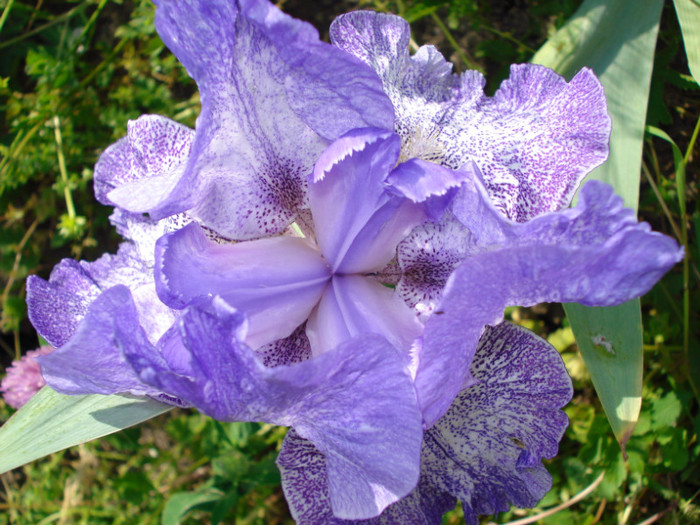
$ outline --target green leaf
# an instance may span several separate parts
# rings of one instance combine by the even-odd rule
[[[689,69],[696,82],[700,83],[700,3],[696,0],[674,0],[674,4],[680,25],[687,57]]]
[[[193,492],[184,492],[173,494],[168,500],[164,508],[161,520],[161,525],[179,525],[189,510],[199,505],[214,502],[220,500],[224,495],[217,489],[208,488],[201,491]]]
[[[611,184],[629,207],[636,209],[638,204],[639,182],[645,123],[654,54],[663,0],[586,0],[574,15],[533,57],[533,62],[546,65],[570,79],[582,66],[591,67],[604,85],[609,109],[613,124],[608,161],[588,176]],[[614,433],[623,450],[638,418],[641,404],[642,370],[643,357],[640,301],[634,300],[619,306],[610,308],[589,308],[572,304],[565,307],[583,357]],[[614,355],[605,348],[611,343]]]
[[[146,398],[139,398],[122,395],[97,395],[69,396],[57,393],[48,387],[44,387],[0,428],[0,474],[47,455],[115,432],[134,425],[168,411],[174,407]]]
[[[613,431],[623,450],[635,427],[641,406],[642,372],[643,359],[642,352],[642,328],[639,301],[634,300],[615,307],[601,308],[593,308],[571,303],[565,305],[565,311],[571,323],[578,345]]]

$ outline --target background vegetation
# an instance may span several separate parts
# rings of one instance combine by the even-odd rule
[[[107,221],[111,210],[96,203],[92,193],[92,169],[100,151],[126,133],[126,122],[144,113],[158,113],[193,127],[200,106],[196,87],[159,39],[153,27],[153,6],[148,0],[0,0],[0,173],[0,362],[3,367],[40,344],[26,317],[23,280],[32,272],[47,277],[51,267],[63,257],[93,259],[106,251],[114,251],[119,240]],[[700,112],[700,88],[690,76],[672,1],[664,7],[646,124],[667,132],[688,161],[685,188],[686,211],[681,215],[673,151],[668,142],[650,134],[645,143],[639,215],[656,229],[679,239],[686,225],[691,274],[684,276],[680,268],[670,273],[643,301],[645,317],[645,375],[642,417],[628,446],[629,460],[625,462],[604,416],[559,304],[509,311],[513,319],[547,337],[561,352],[577,387],[574,400],[566,410],[572,420],[557,458],[549,463],[555,485],[536,510],[514,510],[493,519],[502,524],[567,503],[602,476],[585,498],[540,521],[553,524],[687,524],[700,522],[700,418],[698,400],[688,380],[689,356],[700,355],[698,314],[700,217],[697,207],[698,149],[693,150]],[[83,523],[87,524],[186,523],[290,524],[274,461],[285,429],[255,424],[221,424],[192,412],[174,411],[139,426],[42,460],[0,476],[0,524]],[[491,92],[507,75],[509,63],[529,61],[536,49],[572,15],[582,0],[409,0],[286,1],[279,2],[285,11],[316,24],[323,35],[335,15],[358,6],[399,13],[411,22],[417,44],[434,43],[462,70],[475,67],[486,73]],[[684,349],[682,300],[684,287],[690,291],[690,339]],[[0,421],[8,418],[12,410],[0,401]],[[458,508],[444,522],[461,523]]]

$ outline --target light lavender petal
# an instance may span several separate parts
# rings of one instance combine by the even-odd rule
[[[248,316],[249,328],[246,343],[254,349],[288,336],[306,320],[319,299],[331,276],[329,268],[318,250],[305,239],[294,237],[277,237],[230,244],[220,244],[208,239],[203,230],[194,223],[158,240],[156,282],[159,295],[166,304],[174,308],[183,308],[199,297],[214,294],[221,296]]]
[[[682,259],[683,252],[671,238],[650,231],[648,224],[637,222],[633,212],[622,208],[622,199],[616,196],[608,185],[592,180],[583,188],[576,208],[544,215],[525,223],[513,223],[503,218],[500,225],[491,224],[485,230],[495,236],[468,237],[469,255],[448,280],[440,302],[426,323],[416,385],[426,424],[431,425],[443,414],[468,377],[469,364],[484,326],[498,324],[502,319],[504,307],[511,305],[529,306],[542,302],[575,302],[592,306],[607,306],[621,303],[646,293],[671,267]],[[463,211],[458,205],[453,211],[465,222],[478,222],[466,207]],[[484,214],[485,222],[494,218]]]
[[[260,421],[291,426],[303,437],[310,440],[326,457],[331,505],[336,516],[348,519],[362,519],[376,516],[387,506],[410,492],[418,480],[420,445],[422,438],[421,423],[411,379],[404,367],[404,358],[384,338],[374,335],[362,336],[346,342],[335,350],[294,365],[267,368],[257,360],[253,351],[241,342],[245,336],[244,317],[216,296],[184,311],[181,327],[182,349],[158,355],[143,352],[142,346],[125,347],[125,352],[143,380],[168,393],[190,402],[204,413],[221,420]]]
[[[309,188],[309,201],[315,226],[316,238],[325,257],[335,272],[345,274],[364,273],[381,270],[395,255],[396,244],[426,218],[422,209],[410,201],[389,191],[386,179],[398,159],[400,141],[394,133],[373,129],[361,129],[352,131],[336,141],[323,152],[316,164]]]
[[[414,313],[391,289],[370,278],[358,275],[336,275],[324,292],[320,302],[309,318],[306,330],[314,355],[327,352],[348,340],[359,335],[372,333],[382,335],[397,348],[408,353],[417,337],[422,333],[423,326]]]

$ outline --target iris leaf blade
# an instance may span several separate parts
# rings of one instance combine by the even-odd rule
[[[637,210],[644,131],[655,48],[663,0],[650,0],[643,2],[632,0],[586,0],[570,20],[549,39],[535,55],[532,61],[552,68],[569,79],[582,67],[591,67],[604,85],[610,114],[613,121],[609,160],[588,176],[611,184],[629,207]],[[637,421],[641,404],[643,349],[640,301],[637,299],[616,307],[604,308],[589,308],[572,304],[565,308],[581,352],[616,438],[623,448]]]
[[[677,15],[682,35],[690,72],[695,81],[700,84],[700,2],[697,0],[674,0],[674,5]]]
[[[110,434],[137,424],[168,411],[174,407],[150,399],[119,395],[92,395],[70,396],[57,393],[48,387],[44,387],[23,407],[10,418],[0,429],[0,474],[55,452]]]

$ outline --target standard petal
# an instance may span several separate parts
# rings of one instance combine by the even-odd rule
[[[254,349],[288,336],[305,321],[320,298],[330,278],[330,270],[317,249],[304,239],[295,237],[276,237],[232,244],[220,244],[209,239],[199,226],[192,224],[159,240],[157,252],[156,283],[161,299],[172,308],[183,308],[199,297],[217,294],[248,316],[249,329],[246,343]]]
[[[365,273],[381,270],[394,256],[397,243],[415,226],[426,219],[422,208],[401,196],[395,195],[389,188],[385,180],[398,160],[400,142],[394,133],[373,129],[361,129],[352,131],[336,141],[324,151],[315,166],[309,189],[309,201],[315,227],[317,241],[326,259],[337,274]]]
[[[559,442],[568,424],[568,419],[560,409],[572,398],[572,385],[560,356],[550,344],[524,328],[506,322],[487,330],[481,339],[471,368],[476,384],[461,392],[448,411],[425,435],[422,459],[424,481],[441,491],[448,492],[462,501],[467,525],[477,525],[477,515],[507,511],[510,506],[533,507],[551,487],[551,478],[540,460],[556,456]]]
[[[414,313],[392,290],[373,279],[357,275],[336,275],[324,292],[320,302],[308,320],[306,332],[309,338],[314,355],[330,351],[349,339],[359,335],[372,333],[382,335],[396,347],[408,353],[417,337],[422,333],[423,326]]]
[[[335,517],[331,508],[326,471],[326,458],[311,442],[300,437],[294,430],[290,430],[285,438],[277,461],[282,477],[282,486],[292,515],[297,525],[393,525],[400,524],[423,525],[438,525],[442,523],[442,515],[455,507],[456,499],[449,494],[441,493],[423,482],[423,477],[417,488],[399,501],[391,505],[378,517],[366,520],[346,520]]]
[[[48,385],[59,393],[68,394],[102,394],[127,393],[142,396],[146,395],[157,396],[160,390],[142,382],[119,348],[127,337],[132,344],[141,346],[144,352],[155,351],[139,323],[139,315],[128,288],[118,285],[104,292],[91,304],[85,316],[81,320],[70,340],[52,353],[38,359],[42,369],[42,373]]]
[[[173,198],[172,193],[183,174],[194,138],[194,131],[167,118],[155,115],[145,115],[128,123],[128,134],[102,153],[95,167],[95,193],[98,200],[104,204],[117,206],[135,213],[147,212],[169,198]]]
[[[576,302],[591,306],[607,306],[621,303],[646,293],[671,267],[682,259],[683,251],[672,239],[651,231],[646,223],[638,223],[632,210],[622,208],[622,199],[616,196],[608,185],[592,180],[582,190],[577,207],[560,212],[543,215],[526,223],[512,223],[503,217],[500,226],[492,224],[485,230],[494,236],[469,237],[469,256],[458,267],[447,282],[440,302],[426,323],[416,385],[426,424],[431,425],[443,414],[468,377],[469,366],[484,326],[498,324],[502,319],[504,308],[511,305],[529,306],[542,302]],[[453,211],[465,222],[475,222],[473,216],[458,207]]]
[[[336,516],[348,519],[362,519],[376,516],[387,506],[410,492],[418,480],[420,445],[422,438],[420,417],[410,376],[405,369],[403,356],[383,338],[375,335],[362,336],[346,342],[335,350],[291,366],[265,367],[242,341],[245,336],[244,317],[216,296],[184,312],[181,326],[182,350],[168,354],[144,353],[139,346],[125,347],[125,352],[143,380],[168,393],[191,403],[204,413],[221,420],[260,421],[291,426],[303,437],[310,440],[326,456],[331,504]],[[189,356],[189,360],[182,360],[183,352]],[[170,363],[167,355],[177,356]]]
[[[511,65],[511,76],[501,86],[493,98],[486,97],[473,107],[460,105],[442,131],[440,141],[448,147],[447,165],[458,166],[468,160],[474,161],[481,169],[486,187],[495,206],[509,218],[518,222],[524,222],[542,214],[567,207],[584,177],[607,159],[611,123],[602,86],[591,70],[583,69],[569,82],[548,68],[531,64]]]
[[[584,176],[607,158],[610,122],[602,86],[590,70],[584,69],[569,83],[551,70],[538,65],[526,64],[511,66],[511,78],[504,82],[493,98],[483,93],[484,78],[475,71],[468,71],[459,76],[451,74],[452,67],[433,47],[423,46],[412,58],[408,53],[409,27],[400,17],[368,12],[354,12],[339,17],[332,26],[331,36],[333,43],[358,57],[374,68],[382,79],[385,91],[393,103],[396,117],[395,128],[402,138],[402,159],[415,157],[457,168],[472,160],[481,171],[488,190],[498,209],[512,220],[523,222],[541,214],[566,207]]]

